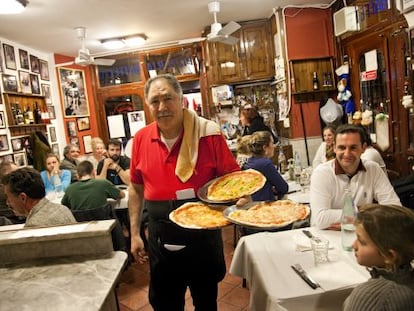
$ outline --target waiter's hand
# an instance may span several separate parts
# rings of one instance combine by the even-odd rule
[[[241,198],[236,202],[236,206],[239,207],[241,207],[245,205],[250,202],[252,202],[252,200],[251,196],[246,196]]]
[[[146,262],[148,259],[148,257],[144,247],[144,244],[139,234],[134,234],[136,235],[131,235],[131,253],[136,261],[142,264]]]

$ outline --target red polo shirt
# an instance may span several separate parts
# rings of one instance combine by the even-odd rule
[[[157,126],[158,125],[154,122],[137,132],[134,137],[130,170],[131,182],[137,184],[144,184],[144,198],[147,200],[171,200],[176,199],[176,191],[191,188],[193,188],[196,194],[199,188],[210,180],[214,178],[240,169],[234,157],[229,149],[223,136],[221,135],[214,135],[200,138],[199,145],[198,159],[196,164],[195,171],[190,179],[184,183],[175,175],[175,171],[178,155],[182,140],[182,134],[178,139],[170,152],[161,140]]]

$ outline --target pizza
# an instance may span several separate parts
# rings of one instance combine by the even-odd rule
[[[229,219],[239,224],[257,227],[282,227],[297,221],[306,219],[309,215],[310,211],[309,206],[289,200],[280,200],[272,202],[262,202],[255,204],[248,209],[236,209],[228,214]]]
[[[189,202],[184,204],[169,214],[170,220],[182,227],[186,228],[195,229],[210,229],[222,227],[231,224],[229,220],[224,217],[223,213],[223,209],[227,207],[223,206],[217,206],[211,207],[202,202]]]
[[[250,195],[254,193],[263,187],[266,181],[266,177],[256,170],[252,169],[247,170],[239,171],[227,174],[216,179],[208,186],[207,193],[207,199],[215,202],[235,200],[240,198],[244,196]]]

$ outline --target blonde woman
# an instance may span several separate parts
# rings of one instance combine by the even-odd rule
[[[335,158],[334,147],[334,143],[336,130],[334,126],[328,125],[323,130],[323,138],[324,140],[319,147],[315,155],[312,165],[313,168],[315,168],[320,164],[326,162]]]
[[[91,141],[92,153],[87,159],[89,161],[93,164],[94,169],[96,170],[99,162],[100,161],[106,157],[106,150],[105,145],[102,139],[98,137],[94,137]]]

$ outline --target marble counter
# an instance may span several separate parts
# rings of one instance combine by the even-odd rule
[[[78,256],[62,258],[51,258],[39,259],[19,264],[7,265],[0,268],[0,311],[14,311],[18,310],[33,311],[45,311],[49,310],[58,311],[80,311],[117,310],[114,287],[127,260],[127,254],[123,252],[111,252],[104,255],[92,256]]]
[[[111,231],[115,224],[115,220],[102,220],[61,226],[57,226],[41,228],[17,228],[14,226],[3,226],[0,232],[0,264],[25,261],[35,259],[53,257],[105,254],[113,251],[113,247],[111,235]]]

